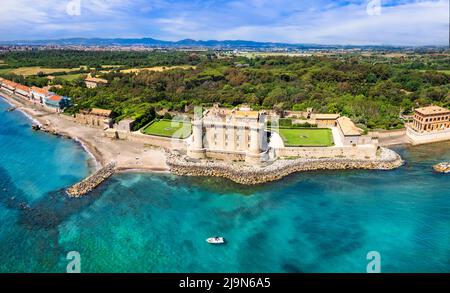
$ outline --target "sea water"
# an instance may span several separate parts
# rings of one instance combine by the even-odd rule
[[[394,171],[325,171],[295,174],[277,182],[252,187],[239,185],[223,179],[199,177],[195,178],[150,174],[117,174],[88,196],[81,199],[69,199],[62,190],[89,173],[88,158],[79,145],[71,141],[30,131],[30,122],[19,112],[4,112],[9,107],[0,101],[0,195],[0,272],[65,272],[68,261],[65,256],[71,251],[80,252],[82,272],[366,272],[368,251],[376,251],[381,255],[381,272],[450,272],[450,176],[432,172],[432,165],[441,161],[450,160],[450,143],[444,143],[418,147],[396,148],[406,161],[406,165]],[[206,237],[223,236],[227,241],[227,245],[215,246],[206,243]]]

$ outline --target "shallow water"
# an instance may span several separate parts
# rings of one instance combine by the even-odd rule
[[[226,180],[214,178],[187,178],[168,175],[144,174],[123,174],[115,176],[89,196],[79,200],[68,199],[61,190],[86,175],[88,171],[87,156],[78,144],[66,140],[32,132],[28,121],[18,112],[5,113],[6,106],[0,102],[0,157],[0,191],[6,188],[0,198],[0,272],[64,272],[67,262],[65,258],[68,251],[80,251],[82,272],[366,272],[366,253],[375,250],[381,253],[382,272],[450,272],[450,176],[433,173],[431,166],[435,163],[450,159],[450,143],[397,149],[407,161],[407,165],[395,171],[343,171],[315,172],[292,175],[281,181],[254,187],[241,186]],[[218,235],[223,236],[229,241],[225,246],[212,246],[205,243],[205,238]]]

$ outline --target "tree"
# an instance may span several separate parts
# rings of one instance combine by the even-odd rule
[[[135,122],[133,126],[133,131],[136,131],[140,129],[155,119],[156,115],[156,111],[155,111],[154,107],[149,107],[143,114],[137,117],[136,116]]]

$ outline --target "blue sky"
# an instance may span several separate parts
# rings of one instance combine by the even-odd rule
[[[449,31],[449,0],[254,0],[67,0],[1,0],[0,13],[0,40],[37,39],[48,39],[72,37],[150,37],[167,40],[192,39],[233,39],[296,43],[336,44],[448,45]],[[80,3],[80,13],[67,13],[67,7],[77,7],[76,3]],[[377,9],[377,3],[381,3],[381,9]]]

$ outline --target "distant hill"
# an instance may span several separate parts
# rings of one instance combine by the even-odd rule
[[[27,40],[5,41],[0,41],[0,45],[34,45],[38,46],[47,45],[53,45],[66,46],[70,45],[91,46],[139,46],[156,47],[179,48],[185,47],[192,48],[196,48],[201,47],[206,48],[239,49],[247,48],[254,49],[273,49],[277,48],[284,49],[326,49],[343,48],[347,49],[356,48],[384,48],[393,49],[401,47],[387,46],[354,46],[350,45],[346,46],[334,45],[302,44],[275,43],[267,42],[260,42],[241,40],[198,40],[186,39],[178,41],[167,41],[150,38],[132,38],[128,39],[124,38],[69,38],[65,39],[45,40]]]

